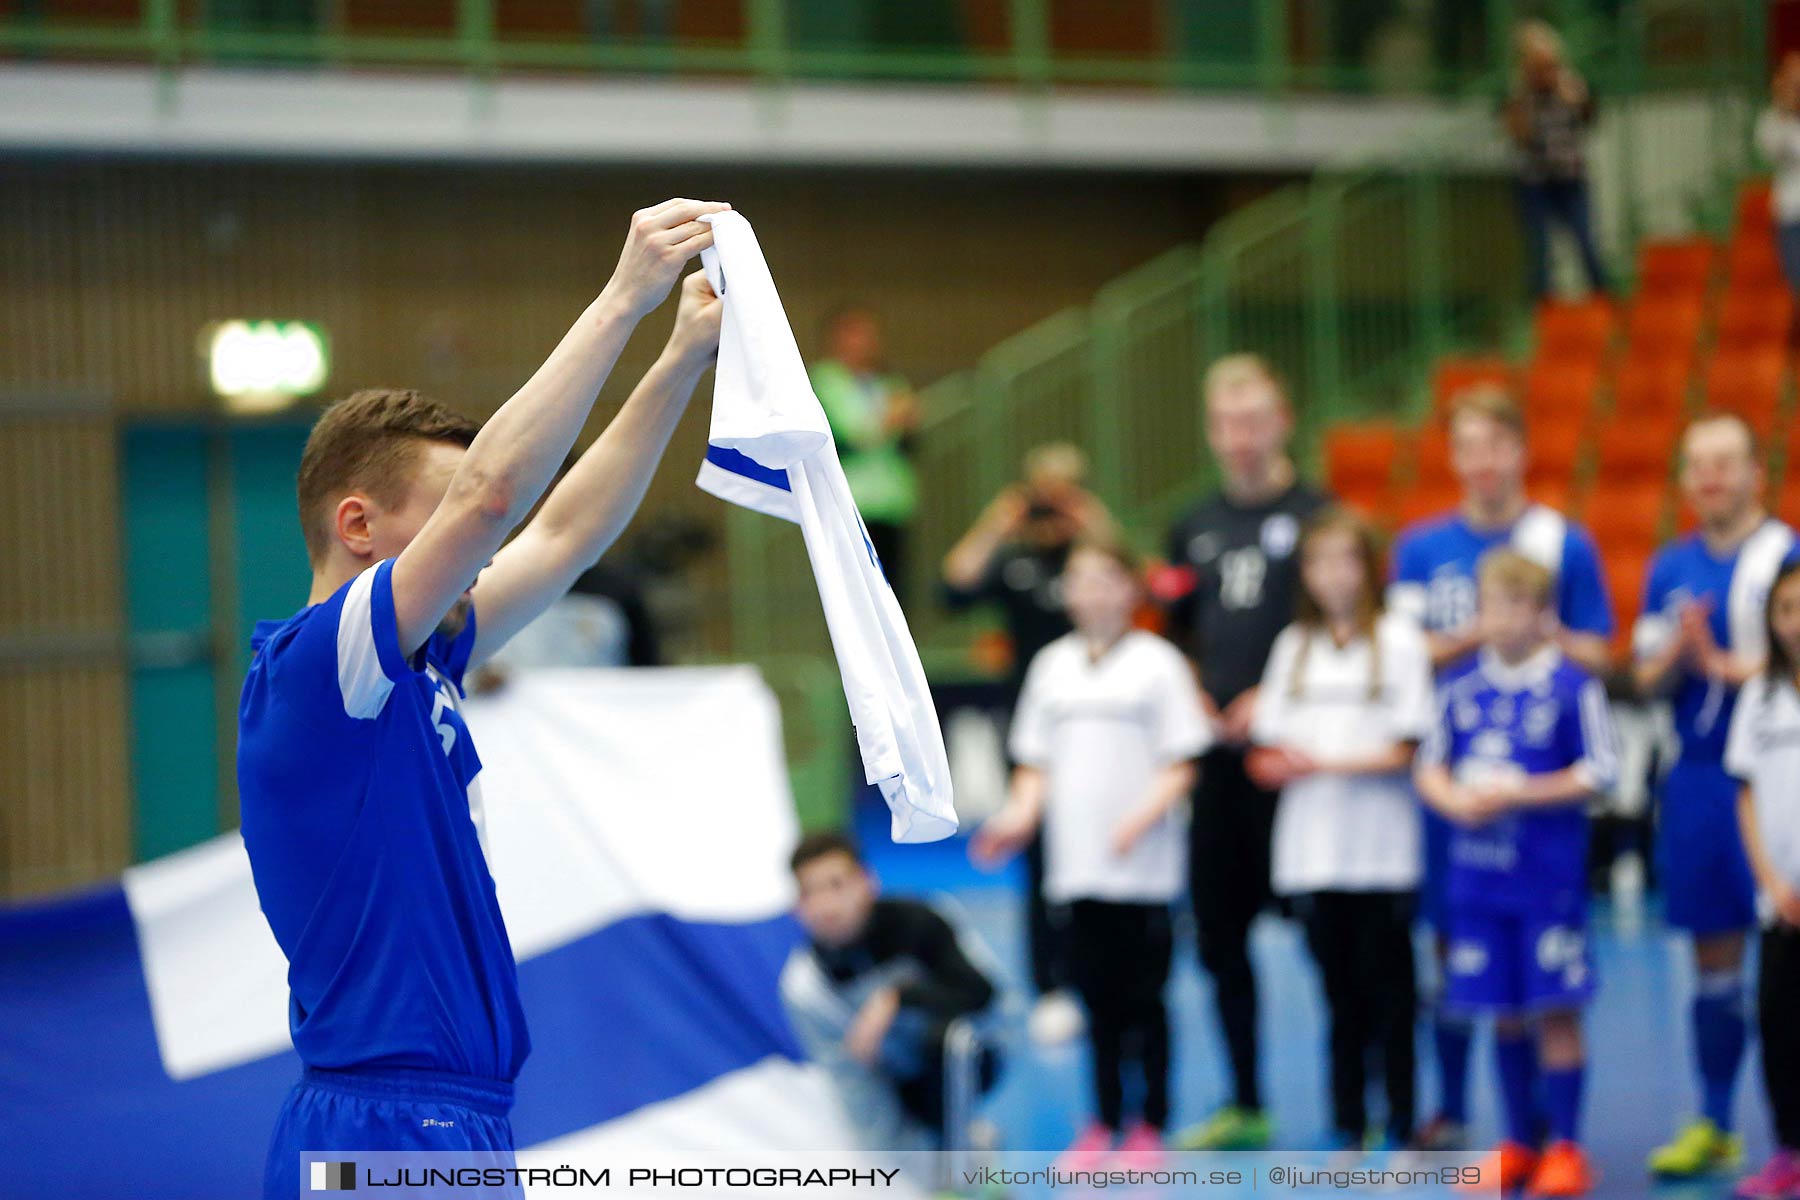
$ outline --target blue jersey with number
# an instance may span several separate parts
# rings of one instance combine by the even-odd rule
[[[1456,632],[1468,628],[1476,616],[1476,568],[1483,555],[1500,546],[1510,546],[1550,568],[1556,576],[1556,609],[1561,623],[1570,630],[1610,637],[1615,623],[1596,546],[1588,531],[1544,507],[1533,504],[1515,524],[1495,529],[1475,529],[1457,512],[1409,526],[1396,541],[1392,557],[1390,607],[1413,616],[1429,632]]]
[[[1708,624],[1719,647],[1755,658],[1766,652],[1763,610],[1774,573],[1794,555],[1794,534],[1773,518],[1723,558],[1713,554],[1698,533],[1681,538],[1657,551],[1648,569],[1641,615],[1633,634],[1638,656],[1652,655],[1676,634],[1681,608],[1692,601],[1708,605]],[[1680,668],[1669,700],[1684,762],[1720,766],[1737,691]]]
[[[1509,666],[1485,650],[1450,669],[1440,683],[1438,717],[1432,733],[1420,750],[1422,761],[1444,765],[1458,781],[1473,786],[1489,780],[1515,780],[1580,767],[1596,792],[1611,788],[1618,774],[1617,749],[1603,685],[1549,645],[1522,663]],[[1578,909],[1584,902],[1588,828],[1583,801],[1552,806],[1514,809],[1480,826],[1455,824],[1449,844],[1446,887],[1451,906],[1561,914]]]
[[[513,1080],[529,1049],[515,965],[481,841],[478,774],[482,766],[458,711],[462,677],[475,639],[473,614],[454,636],[436,632],[410,661],[399,647],[389,560],[368,569],[324,601],[282,622],[260,622],[240,705],[238,767],[244,837],[262,909],[289,963],[290,1023],[295,1048],[308,1066],[423,1068],[498,1080]]]

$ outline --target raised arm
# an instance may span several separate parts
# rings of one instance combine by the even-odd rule
[[[1006,487],[989,503],[977,520],[947,554],[942,566],[942,575],[945,585],[959,599],[970,597],[980,586],[995,556],[1010,537],[1014,535],[1025,515],[1027,502],[1021,489],[1015,485]]]
[[[550,493],[540,511],[481,573],[474,594],[478,617],[472,663],[483,662],[567,591],[577,578],[595,563],[622,532],[637,509],[697,383],[716,355],[722,305],[698,270],[684,280],[674,329],[666,346],[609,425]]]
[[[696,218],[728,206],[689,200],[672,200],[635,214],[613,278],[530,379],[486,423],[458,467],[441,502],[393,565],[392,584],[400,648],[408,656],[420,647],[537,500],[573,444],[601,387],[636,323],[663,300],[685,262],[711,244],[711,227]]]

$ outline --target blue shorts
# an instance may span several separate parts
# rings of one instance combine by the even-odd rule
[[[292,1200],[309,1195],[310,1178],[303,1178],[302,1155],[365,1151],[487,1152],[495,1157],[483,1165],[512,1166],[514,1146],[509,1118],[513,1097],[511,1083],[422,1070],[327,1070],[308,1067],[284,1102],[265,1163],[264,1200]],[[518,1189],[482,1189],[481,1197],[523,1196]]]
[[[1754,881],[1742,843],[1737,811],[1738,783],[1716,764],[1680,761],[1673,767],[1663,787],[1658,828],[1658,864],[1665,897],[1665,922],[1699,936],[1752,928],[1756,922]]]
[[[1579,1008],[1591,997],[1597,984],[1584,914],[1536,914],[1455,907],[1447,916],[1446,1001],[1451,1008],[1477,1012],[1528,1013]]]

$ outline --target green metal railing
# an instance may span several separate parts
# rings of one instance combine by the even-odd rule
[[[1053,85],[1108,85],[1279,93],[1314,91],[1456,93],[1501,67],[1512,25],[1521,16],[1542,15],[1581,35],[1612,22],[1608,9],[1704,10],[1733,7],[1735,0],[1647,0],[1608,4],[1584,0],[1434,0],[1325,5],[1293,0],[1106,0],[1105,5],[1055,6],[1048,0],[203,0],[14,0],[0,16],[0,56],[140,59],[171,69],[192,63],[268,61],[336,66],[374,64],[459,69],[480,80],[510,70],[650,72],[752,77],[771,83],[812,78],[1001,82],[1032,92]],[[1640,61],[1658,80],[1704,83],[1707,62],[1683,50],[1688,27],[1706,27],[1704,19],[1667,21],[1673,38]]]
[[[1458,348],[1517,348],[1528,334],[1528,316],[1512,182],[1490,99],[1415,134],[1399,147],[1380,147],[1252,203],[1219,221],[1200,245],[1183,246],[1100,289],[1090,305],[1056,314],[992,349],[972,368],[939,381],[923,393],[929,419],[915,457],[926,498],[912,529],[908,617],[934,674],[972,674],[966,646],[982,619],[952,620],[934,600],[940,558],[996,491],[1015,478],[1025,450],[1044,441],[1073,440],[1091,455],[1094,487],[1148,550],[1171,516],[1211,482],[1197,397],[1205,364],[1239,349],[1262,353],[1284,373],[1299,404],[1301,456],[1310,458],[1325,425],[1348,417],[1417,413],[1433,360]],[[1765,81],[1761,6],[1732,1],[1695,10],[1673,5],[1628,7],[1622,23],[1576,22],[1594,41],[1572,43],[1601,101],[1603,118],[1592,149],[1595,179],[1620,274],[1628,274],[1632,248],[1644,233],[1724,228],[1737,184],[1749,168],[1748,128]],[[817,610],[799,538],[751,518],[732,528],[735,643],[746,653],[821,651],[822,631],[792,615]],[[1688,56],[1679,75],[1658,71],[1656,55],[1675,44]],[[1478,90],[1497,99],[1505,77],[1491,75]]]

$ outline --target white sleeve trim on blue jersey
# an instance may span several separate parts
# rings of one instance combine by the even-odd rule
[[[1596,793],[1611,792],[1618,783],[1620,770],[1619,753],[1608,701],[1604,687],[1598,680],[1590,679],[1583,684],[1578,695],[1578,711],[1584,756],[1576,766],[1586,784]]]
[[[1386,589],[1385,606],[1389,611],[1408,618],[1423,627],[1428,613],[1428,590],[1425,585],[1417,582],[1400,580],[1390,583]]]
[[[340,695],[346,714],[355,719],[372,719],[380,714],[399,674],[407,668],[398,646],[398,631],[393,608],[390,578],[391,560],[386,560],[358,575],[347,591],[340,609],[337,633],[337,660]]]
[[[1639,616],[1634,626],[1632,638],[1632,651],[1639,661],[1661,654],[1669,646],[1677,631],[1677,623],[1664,612],[1647,612]]]

